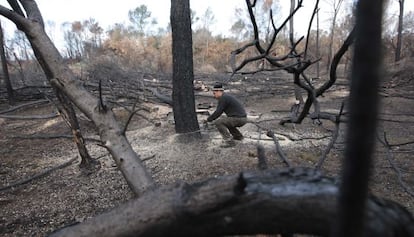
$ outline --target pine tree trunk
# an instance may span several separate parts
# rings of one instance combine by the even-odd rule
[[[192,35],[189,0],[171,0],[171,16],[172,40],[173,64],[173,108],[175,123],[175,129],[177,133],[186,133],[186,136],[195,137],[200,137],[199,126],[197,119],[195,107],[195,98],[193,88],[193,79],[194,81],[193,69]]]

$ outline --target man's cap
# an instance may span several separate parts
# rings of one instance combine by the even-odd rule
[[[215,83],[212,90],[215,91],[224,91],[223,85],[220,83]]]

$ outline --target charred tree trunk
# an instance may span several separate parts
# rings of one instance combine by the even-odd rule
[[[85,141],[82,135],[80,126],[74,109],[72,104],[64,94],[58,90],[56,90],[56,94],[60,104],[57,106],[62,117],[72,132],[73,138],[78,150],[80,157],[81,155],[81,160],[80,167],[89,170],[93,170],[99,166],[99,162],[91,158],[91,157],[86,147]]]
[[[0,21],[0,41],[1,45],[0,50],[0,54],[3,72],[4,81],[5,81],[9,104],[13,104],[14,102],[14,93],[10,79],[9,73],[8,71],[7,60],[5,52],[5,48],[4,39],[3,29]]]
[[[378,89],[382,72],[382,54],[381,29],[383,6],[383,1],[379,0],[374,5],[371,0],[359,0],[357,6],[355,32],[355,43],[350,93],[349,104],[349,124],[347,128],[346,146],[344,163],[342,171],[342,182],[340,187],[337,226],[332,236],[341,237],[351,236],[355,237],[366,236],[364,232],[366,217],[371,214],[364,209],[370,204],[367,202],[368,190],[368,184],[372,162],[372,156],[376,139],[375,137],[379,102]],[[389,236],[384,234],[380,236]]]
[[[322,236],[328,236],[331,230],[332,223],[336,218],[336,200],[338,189],[334,184],[334,180],[323,176],[311,169],[292,169],[270,170],[255,172],[247,172],[237,175],[214,178],[190,185],[184,183],[150,192],[141,197],[123,205],[118,208],[77,225],[68,227],[56,232],[52,236],[81,237],[108,236],[221,236],[265,234],[308,234]],[[394,232],[407,233],[407,237],[414,234],[414,220],[410,213],[396,203],[371,197],[365,210],[371,214],[365,218],[368,224],[365,229],[368,237],[393,236]]]
[[[187,133],[193,137],[200,137],[199,126],[197,119],[195,107],[195,99],[193,87],[193,79],[194,81],[193,67],[192,36],[190,10],[189,0],[171,0],[171,14],[172,42],[173,64],[173,110],[175,122],[175,129],[177,133]]]

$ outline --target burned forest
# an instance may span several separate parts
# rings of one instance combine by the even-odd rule
[[[315,29],[322,6],[319,0],[313,1],[306,34],[295,33],[294,23],[304,6],[304,0],[290,0],[290,11],[280,19],[276,1],[246,0],[237,12],[241,16],[233,28],[243,39],[212,36],[207,26],[197,28],[189,0],[171,0],[171,30],[163,35],[146,34],[143,28],[113,28],[105,40],[85,41],[81,52],[72,47],[62,54],[48,35],[40,7],[32,0],[12,0],[7,7],[0,4],[0,16],[14,24],[25,38],[31,51],[25,56],[14,54],[2,35],[2,71],[0,92],[0,236],[326,236],[414,236],[414,150],[414,115],[412,111],[414,96],[414,58],[410,56],[410,43],[395,46],[384,27],[387,2],[358,0],[346,15],[342,24],[333,25],[331,35],[323,35],[323,30]],[[212,94],[212,87],[218,82],[223,83],[226,93],[236,95],[246,108],[248,122],[240,128],[244,138],[233,147],[223,148],[221,135],[213,124],[204,122],[216,109],[217,101]],[[91,20],[83,23],[90,32],[100,32],[98,24]],[[408,27],[399,40],[414,40]],[[135,9],[135,16],[148,12],[143,6]],[[333,5],[335,12],[341,9],[342,0]],[[398,61],[393,58],[400,50]]]

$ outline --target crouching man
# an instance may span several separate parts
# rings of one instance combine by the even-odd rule
[[[230,147],[235,146],[235,140],[242,140],[243,136],[237,127],[241,127],[247,123],[247,115],[244,107],[240,101],[234,97],[224,92],[224,89],[221,83],[216,83],[213,88],[213,96],[218,100],[218,104],[216,109],[214,113],[210,115],[207,119],[208,122],[213,122],[222,136],[224,141],[221,147]],[[221,116],[224,112],[227,116]]]

